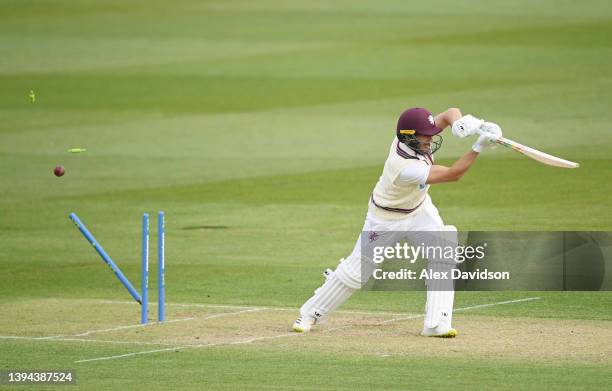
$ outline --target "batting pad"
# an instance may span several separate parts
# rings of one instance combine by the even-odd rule
[[[452,272],[457,266],[455,259],[448,259],[441,257],[433,257],[428,260],[427,271],[429,276],[426,280],[427,292],[427,299],[425,309],[424,326],[428,328],[434,328],[438,326],[445,326],[450,327],[452,323],[452,317],[454,298],[454,281],[452,278]],[[434,233],[426,239],[428,243],[438,246],[449,246],[456,247],[458,242],[457,235],[457,231],[454,226],[450,225],[445,227],[444,231]]]
[[[349,287],[338,278],[337,272],[330,273],[323,285],[315,291],[315,293],[300,309],[301,316],[309,316],[314,318],[318,321],[323,321],[328,315],[334,311],[352,295],[357,289]]]
[[[440,325],[446,325],[450,326],[452,323],[452,316],[455,291],[450,288],[449,284],[452,284],[452,280],[448,281],[437,279],[431,279],[427,281],[427,298],[425,310],[424,326],[430,328],[434,328]],[[452,270],[455,266],[454,262],[430,262],[429,271],[435,273],[446,273],[450,276]]]

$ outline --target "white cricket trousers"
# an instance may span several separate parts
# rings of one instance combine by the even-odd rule
[[[300,308],[301,317],[312,317],[321,321],[336,309],[364,284],[371,275],[371,270],[365,270],[362,274],[362,267],[371,267],[373,272],[375,265],[362,259],[362,235],[360,234],[350,255],[342,260],[334,272],[327,274],[325,283],[315,291],[314,295]],[[404,218],[396,220],[382,219],[374,216],[369,211],[366,217],[362,231],[376,232],[374,239],[377,246],[392,246],[398,242],[398,233],[407,233],[406,237],[414,243],[420,243],[424,231],[454,231],[454,241],[456,246],[456,229],[452,226],[445,226],[437,210],[428,195],[419,209]],[[434,328],[438,326],[451,327],[454,293],[452,289],[437,290],[428,284],[424,328]],[[432,267],[436,271],[448,270],[454,266],[447,263],[436,264]],[[429,260],[430,266],[433,260]]]

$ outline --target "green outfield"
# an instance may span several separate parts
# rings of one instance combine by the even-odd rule
[[[561,1],[275,1],[0,1],[0,328],[0,369],[71,369],[77,372],[77,389],[283,389],[302,390],[419,389],[605,389],[612,376],[612,295],[608,292],[458,292],[454,325],[461,333],[454,341],[420,338],[424,292],[358,292],[329,323],[306,336],[289,332],[298,308],[323,280],[322,272],[350,252],[363,224],[368,198],[383,166],[399,114],[408,107],[422,106],[439,113],[450,106],[500,124],[507,137],[581,164],[575,171],[548,167],[503,148],[485,152],[460,182],[433,186],[430,193],[445,222],[464,230],[611,230],[612,113],[612,6],[606,1],[569,2]],[[139,308],[67,218],[75,211],[135,285],[140,286],[141,213],[159,210],[166,212],[167,324],[138,327]],[[446,165],[469,149],[472,141],[455,139],[448,130],[436,159]],[[51,171],[60,163],[67,173],[59,179]],[[69,148],[87,148],[85,153],[71,154]],[[152,266],[151,288],[157,284]]]

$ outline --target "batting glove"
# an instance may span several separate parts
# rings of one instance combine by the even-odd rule
[[[477,133],[478,129],[483,125],[484,121],[481,119],[476,118],[468,114],[455,121],[452,126],[452,131],[453,135],[460,138],[464,138],[472,135]]]
[[[502,137],[502,132],[501,128],[497,124],[490,122],[485,122],[479,127],[478,132],[480,135],[477,141],[472,147],[473,151],[480,153],[485,148],[495,148],[497,144],[496,144],[495,140]]]

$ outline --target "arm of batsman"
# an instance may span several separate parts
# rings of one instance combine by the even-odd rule
[[[455,137],[464,138],[476,134],[478,130],[485,122],[481,119],[476,118],[469,114],[462,117],[455,121],[452,125],[452,132]]]

